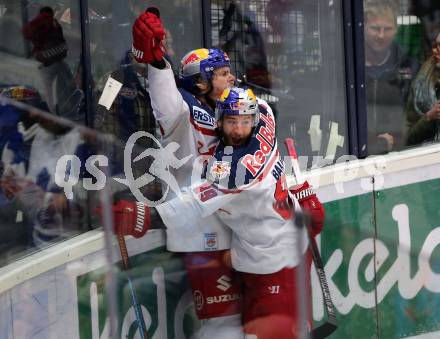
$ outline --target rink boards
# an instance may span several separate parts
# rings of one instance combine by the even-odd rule
[[[310,181],[319,187],[318,194],[326,207],[326,225],[319,242],[330,289],[337,311],[339,328],[331,338],[440,338],[440,226],[440,146],[431,147],[358,161],[345,162],[320,170],[313,170],[309,176]],[[102,232],[93,231],[0,269],[0,338],[107,338],[110,330],[107,314],[109,306],[104,287],[107,261]],[[128,244],[133,268],[132,277],[143,310],[151,338],[188,338],[197,326],[180,255],[165,252],[163,232],[154,230],[142,239],[129,239]],[[137,338],[133,324],[135,318],[125,277],[115,264],[113,277],[116,289],[120,333],[117,337]],[[323,310],[318,280],[312,272],[314,318],[317,324],[322,320]],[[116,263],[120,260],[115,246],[111,260]]]

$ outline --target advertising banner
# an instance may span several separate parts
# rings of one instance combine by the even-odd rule
[[[331,338],[413,338],[424,339],[440,337],[440,226],[440,182],[437,165],[422,171],[418,168],[384,175],[381,180],[361,178],[350,180],[341,185],[322,186],[317,192],[326,206],[326,221],[324,231],[317,239],[323,259],[329,287],[337,312],[338,328]],[[0,294],[0,333],[2,338],[60,338],[103,339],[108,337],[110,332],[108,296],[105,277],[108,267],[105,251],[102,247],[93,251],[83,248],[74,250],[81,256],[15,285]],[[142,239],[127,239],[131,265],[130,276],[144,315],[149,338],[190,338],[200,326],[195,314],[181,255],[165,251],[165,233],[157,230]],[[116,293],[118,338],[139,338],[126,272],[121,270],[119,256],[113,256],[114,264],[111,268],[116,285]],[[321,292],[316,274],[312,268],[313,314],[315,326],[322,322],[324,315]],[[25,272],[20,272],[20,279],[24,279]]]
[[[142,306],[142,310],[148,331],[149,338],[189,338],[197,327],[197,323],[192,302],[192,296],[188,287],[182,260],[178,254],[166,252],[165,247],[159,247],[153,250],[130,257],[131,268],[130,275],[139,302]],[[102,268],[77,277],[78,296],[79,332],[81,339],[95,339],[108,338],[109,333],[108,308],[105,287],[105,274],[106,268]],[[118,327],[121,332],[119,338],[136,338],[137,329],[135,313],[133,308],[126,274],[122,271],[114,270],[117,288],[118,320]]]

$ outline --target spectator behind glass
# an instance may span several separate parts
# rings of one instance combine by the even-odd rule
[[[404,55],[401,49],[394,40],[397,32],[397,7],[394,1],[388,0],[365,0],[364,5],[365,31],[365,59],[367,102],[368,146],[369,154],[380,154],[399,149],[403,144],[402,140],[404,127],[404,108],[411,81],[419,67],[416,61]]]
[[[440,20],[440,1],[436,0],[411,0],[410,10],[409,11],[417,17],[421,23],[424,34],[423,35],[423,45],[426,55],[430,52],[432,40],[433,38],[432,34],[436,29]]]
[[[235,63],[235,70],[238,76],[245,75],[247,83],[252,86],[261,91],[266,92],[272,87],[271,78],[268,68],[265,48],[263,39],[257,24],[257,13],[252,10],[248,1],[235,0],[230,2],[228,6],[224,11],[224,15],[219,33],[219,48],[226,52]]]
[[[87,147],[83,141],[78,130],[61,125],[36,113],[18,110],[13,106],[0,106],[0,120],[9,130],[9,135],[4,145],[0,160],[4,168],[0,178],[0,192],[10,203],[3,208],[15,208],[23,213],[26,223],[28,237],[26,243],[20,242],[20,250],[29,249],[36,247],[41,248],[71,237],[80,233],[85,222],[85,216],[87,196],[81,185],[75,185],[74,190],[74,199],[68,200],[65,195],[62,188],[55,183],[55,172],[58,160],[65,154],[75,154],[84,165],[89,155]],[[83,165],[80,170],[80,178],[84,178],[85,170]],[[33,126],[25,131],[24,126]],[[6,131],[3,127],[2,132]]]
[[[97,97],[101,96],[108,78],[112,77],[123,84],[109,110],[100,105],[97,106],[96,113],[94,120],[94,127],[97,131],[114,136],[122,144],[109,145],[106,150],[110,163],[110,171],[111,175],[119,175],[123,174],[124,168],[124,157],[123,146],[134,133],[140,131],[145,131],[156,137],[156,124],[152,109],[148,86],[147,69],[145,64],[139,63],[135,60],[131,51],[127,51],[124,57],[120,62],[119,67],[113,71],[106,74],[97,82]],[[133,177],[137,178],[144,174],[149,167],[151,158],[147,157],[132,164]],[[157,147],[151,138],[140,138],[136,143],[137,147],[134,151]],[[144,188],[149,191],[153,190],[152,185],[146,185]],[[154,197],[149,196],[149,200],[155,200]],[[124,184],[122,188],[127,188]]]
[[[407,123],[408,129],[406,139],[406,145],[414,145],[429,141],[440,141],[440,40],[440,28],[436,28],[433,35],[432,56],[427,59],[420,69],[412,86],[407,106]]]
[[[64,62],[68,49],[63,33],[62,27],[54,17],[54,10],[50,7],[43,7],[37,16],[23,27],[23,34],[26,40],[29,40],[33,44],[32,54],[34,58],[42,64],[39,68],[45,85],[43,94],[51,112],[63,117],[79,123],[84,123],[84,114],[80,108],[83,98],[83,94],[81,90],[77,89],[72,73],[68,65]]]

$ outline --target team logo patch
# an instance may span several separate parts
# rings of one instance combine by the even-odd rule
[[[219,180],[223,179],[229,175],[230,174],[231,166],[229,162],[225,161],[214,161],[212,167],[211,165],[210,171],[211,177],[215,180]]]
[[[217,250],[218,248],[217,233],[213,232],[214,233],[205,233],[204,236],[204,246],[205,250]]]

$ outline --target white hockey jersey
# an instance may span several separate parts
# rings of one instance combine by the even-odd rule
[[[203,158],[212,155],[218,140],[215,131],[215,114],[208,106],[201,103],[191,94],[184,90],[178,90],[176,86],[173,73],[169,66],[165,69],[161,70],[148,65],[149,92],[154,115],[161,129],[163,147],[174,141],[180,146],[174,154],[179,159],[183,159],[188,156],[193,155],[184,165],[176,169],[170,168],[170,172],[175,178],[181,189],[190,185],[193,171],[202,168]],[[167,250],[178,252],[190,252],[229,249],[231,240],[231,230],[224,225],[216,215],[207,215],[202,218],[193,219],[185,228],[167,228]],[[174,197],[169,194],[168,199]]]
[[[157,207],[164,222],[170,229],[183,229],[200,218],[214,213],[233,230],[231,249],[232,264],[236,270],[250,273],[265,274],[274,273],[287,266],[296,266],[307,247],[308,239],[305,230],[296,228],[292,219],[295,209],[300,209],[299,205],[288,191],[284,171],[284,163],[279,154],[275,132],[275,122],[272,112],[260,104],[260,120],[248,143],[239,147],[226,146],[220,141],[207,167],[206,178],[188,188],[182,198],[176,198]]]

